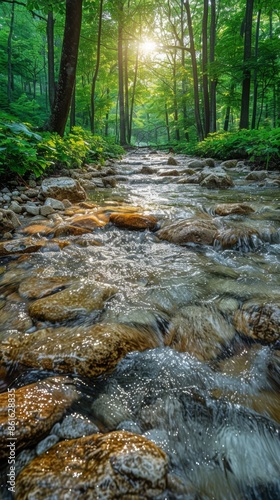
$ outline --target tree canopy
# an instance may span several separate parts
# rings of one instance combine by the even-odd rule
[[[280,8],[278,0],[229,0],[225,2],[221,0],[156,0],[77,0],[2,0],[0,4],[0,100],[2,112],[34,125],[63,135],[65,131],[76,125],[100,135],[113,137],[122,144],[161,144],[202,139],[217,131],[236,131],[240,128],[253,129],[272,129],[280,126]]]

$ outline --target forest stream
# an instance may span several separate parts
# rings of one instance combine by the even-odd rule
[[[250,168],[242,162],[222,165],[174,154],[174,165],[168,165],[169,154],[142,148],[130,151],[114,165],[116,184],[91,190],[79,216],[90,215],[96,217],[96,227],[82,235],[56,234],[51,238],[40,229],[31,236],[49,242],[37,250],[4,256],[0,260],[0,390],[0,439],[2,451],[1,488],[0,497],[6,499],[106,499],[251,500],[280,498],[280,191],[274,182],[275,173],[250,179]],[[213,190],[209,174],[228,182]],[[20,227],[13,236],[14,242],[22,231]],[[29,220],[25,228],[36,224]]]

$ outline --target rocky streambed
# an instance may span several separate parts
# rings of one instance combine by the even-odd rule
[[[130,151],[122,160],[108,163],[101,169],[93,165],[81,170],[64,171],[39,183],[32,179],[24,186],[8,186],[0,193],[0,260],[0,389],[1,495],[7,499],[137,498],[170,499],[276,499],[280,494],[280,396],[280,237],[279,226],[280,214],[279,173],[255,170],[241,161],[217,162],[147,150]]]

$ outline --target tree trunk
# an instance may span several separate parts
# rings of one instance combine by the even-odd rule
[[[16,4],[12,3],[11,17],[9,34],[8,39],[8,44],[7,48],[8,56],[8,76],[7,93],[8,103],[9,105],[12,99],[13,82],[12,69],[12,40],[14,25],[14,15],[15,5]]]
[[[204,136],[203,129],[201,121],[200,112],[199,96],[198,81],[198,77],[196,57],[195,49],[193,32],[191,14],[190,9],[189,0],[184,2],[187,15],[187,20],[190,42],[190,51],[192,63],[193,73],[193,80],[194,98],[195,118],[197,130],[198,137],[200,141],[203,140]]]
[[[203,77],[202,75],[203,83],[203,90],[204,112],[204,128],[205,136],[209,135],[210,129],[210,106],[209,99],[208,76],[208,67],[207,69],[208,61],[208,0],[204,0],[204,6],[202,26],[202,67]]]
[[[124,146],[127,144],[126,139],[125,114],[124,86],[124,78],[123,55],[123,1],[121,0],[119,2],[119,8],[118,31],[118,70],[119,92],[119,114],[120,122],[119,126],[120,138],[120,145]]]
[[[48,56],[47,61],[48,59],[48,82],[49,100],[50,108],[51,110],[54,102],[55,92],[55,80],[54,57],[54,22],[53,14],[50,10],[48,13],[46,33],[47,35],[47,44],[48,50],[47,52]]]
[[[255,130],[256,124],[257,109],[258,91],[257,69],[255,66],[253,79],[254,83],[253,103],[252,114],[252,119],[251,128]],[[261,15],[261,10],[258,11],[257,20],[256,32],[255,41],[255,64],[258,58],[259,38],[260,23]]]
[[[251,70],[250,72],[249,64],[251,56],[252,34],[252,26],[253,10],[254,0],[246,0],[245,26],[244,46],[244,50],[243,65],[244,63],[243,76],[242,90],[241,107],[240,120],[239,129],[249,129],[249,118],[250,96]]]
[[[70,132],[74,126],[75,128],[76,122],[76,86],[74,83],[74,88],[73,90],[71,103],[70,118]]]
[[[64,135],[66,125],[71,104],[73,90],[75,81],[78,53],[82,16],[82,0],[66,0],[66,14],[64,34],[62,49],[59,78],[57,88],[50,118],[46,128],[51,132],[55,132],[62,136]]]
[[[92,80],[91,93],[91,131],[94,135],[95,131],[95,91],[98,74],[100,65],[101,45],[102,24],[103,6],[103,0],[100,0],[99,13],[98,36],[97,41],[97,45],[96,62],[95,69]]]
[[[212,75],[210,83],[210,132],[216,132],[217,115],[216,96],[217,81],[216,76]],[[210,45],[209,60],[211,66],[215,61],[215,55],[216,33],[216,0],[211,0],[211,13],[210,36]]]

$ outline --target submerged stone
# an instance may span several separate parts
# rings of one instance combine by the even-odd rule
[[[200,185],[209,189],[227,189],[234,186],[234,183],[232,179],[226,174],[222,174],[218,175],[213,173],[214,174],[210,174],[201,181]]]
[[[254,212],[254,209],[248,205],[244,203],[228,203],[230,204],[224,203],[226,204],[220,204],[215,207],[215,214],[216,214],[220,216],[226,216],[234,214],[242,215],[246,215],[251,213]]]
[[[233,227],[235,228],[224,229],[220,229],[215,235],[215,244],[216,246],[220,245],[222,249],[230,249],[230,248],[243,251],[245,252],[253,250],[260,245],[260,236],[257,230],[252,228],[246,227]]]
[[[15,448],[17,452],[24,447],[37,443],[41,438],[45,434],[51,429],[53,425],[61,419],[67,408],[71,406],[74,401],[78,399],[78,393],[75,388],[73,381],[65,377],[53,377],[16,389],[11,389],[7,392],[0,394],[0,443],[3,457],[9,456],[10,449],[7,445],[11,440],[11,435],[15,443]],[[10,428],[11,424],[13,435]],[[14,422],[12,426],[11,421]]]
[[[166,225],[156,233],[158,237],[162,240],[166,240],[172,243],[183,245],[187,243],[191,243],[211,245],[213,244],[215,234],[217,229],[211,220],[204,220],[202,219],[192,220],[186,219],[188,220],[183,220],[174,222]]]
[[[40,250],[44,247],[46,242],[41,240],[37,240],[30,238],[19,238],[21,239],[16,239],[3,242],[0,242],[0,256],[4,256],[16,254],[32,253]]]
[[[17,479],[16,499],[30,498],[38,500],[49,498],[63,499],[68,498],[83,499],[88,498],[109,500],[135,498],[149,498],[154,499],[166,489],[167,481],[167,458],[164,452],[144,437],[126,432],[116,431],[105,435],[94,435],[74,440],[61,442],[54,446],[44,454],[34,459],[20,474]]]
[[[182,308],[180,311],[171,321],[169,332],[165,338],[165,344],[174,349],[180,352],[187,352],[193,355],[202,361],[215,359],[232,340],[235,335],[235,329],[223,316],[216,308],[204,305],[192,305]]]
[[[20,283],[19,290],[19,295],[24,298],[31,299],[38,299],[50,295],[59,291],[68,286],[70,286],[71,282],[69,278],[64,276],[44,277],[33,276],[25,279]]]
[[[101,285],[97,283],[83,283],[79,282],[73,284],[68,288],[46,297],[37,300],[29,305],[29,313],[32,318],[35,318],[40,320],[53,322],[69,320],[81,315],[87,314],[93,311],[102,309],[106,300],[116,293],[117,289],[116,287],[109,285]]]
[[[88,378],[97,376],[111,371],[126,354],[135,350],[140,351],[157,347],[161,344],[153,331],[145,329],[140,329],[120,324],[96,324],[89,327],[75,327],[71,328],[63,327],[42,329],[38,331],[15,339],[11,337],[0,344],[0,364],[5,365],[15,362],[34,368],[53,371],[57,373],[66,373],[77,374]]]

